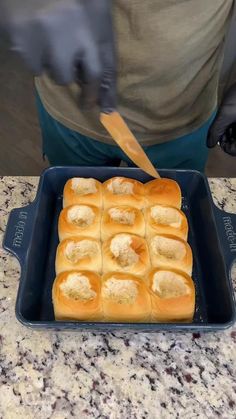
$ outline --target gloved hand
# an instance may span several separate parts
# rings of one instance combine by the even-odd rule
[[[14,50],[18,52],[35,75],[41,75],[43,71],[47,70],[50,76],[59,84],[68,84],[74,81],[78,81],[82,88],[81,100],[84,105],[91,106],[94,102],[98,102],[103,112],[110,113],[115,107],[115,64],[114,41],[111,16],[111,0],[0,0],[0,25],[8,34]]]
[[[211,126],[208,133],[207,144],[208,148],[213,148],[218,142],[222,149],[227,153],[233,156],[236,156],[236,85],[233,85],[226,94],[218,111],[216,117]]]

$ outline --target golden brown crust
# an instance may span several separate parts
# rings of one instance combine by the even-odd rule
[[[57,250],[55,266],[56,274],[57,275],[62,272],[66,271],[75,270],[81,270],[81,269],[90,271],[94,271],[100,273],[102,272],[102,263],[101,246],[100,241],[90,237],[80,236],[82,237],[73,237],[66,239],[59,243]],[[72,242],[77,244],[84,240],[94,243],[98,251],[91,255],[82,257],[75,261],[71,261],[66,255],[67,245]]]
[[[110,248],[112,243],[113,239],[123,235],[123,234],[113,236],[113,237],[103,243],[102,247],[103,259],[103,273],[105,274],[109,272],[118,272],[129,273],[140,277],[144,277],[147,273],[150,268],[150,260],[147,242],[144,238],[138,236],[124,233],[127,237],[127,235],[132,239],[131,247],[137,256],[137,260],[135,263],[126,265],[121,262],[121,258],[117,257],[112,253]]]
[[[105,321],[124,322],[145,322],[149,321],[150,317],[151,309],[151,302],[149,293],[146,285],[144,281],[136,276],[130,274],[113,272],[107,274],[102,277],[102,291],[101,289],[103,312]],[[133,281],[137,288],[137,295],[135,299],[131,304],[127,303],[117,302],[110,298],[106,298],[104,295],[104,289],[106,286],[106,282],[113,278],[123,281],[123,280]]]
[[[145,222],[144,217],[142,211],[136,208],[128,206],[116,206],[109,209],[104,210],[102,217],[101,224],[101,240],[104,241],[109,239],[110,237],[119,233],[126,233],[135,234],[144,237],[145,233]],[[130,224],[123,222],[119,222],[119,220],[113,219],[111,215],[113,210],[122,212],[130,214],[131,216],[133,215],[134,222]]]
[[[146,183],[145,186],[145,190],[146,196],[147,206],[151,206],[157,204],[176,207],[176,208],[180,209],[182,200],[181,195],[181,190],[177,182],[171,179],[162,178],[160,179],[156,179]]]
[[[190,276],[192,275],[193,262],[193,258],[192,251],[190,246],[187,242],[183,240],[178,237],[168,234],[163,234],[161,235],[155,235],[148,241],[150,258],[152,267],[156,268],[167,267],[171,269],[175,269],[180,270],[184,272]],[[158,243],[158,252],[155,248],[155,243],[156,239]]]
[[[195,308],[195,287],[193,281],[190,276],[183,272],[176,269],[162,268],[160,269],[156,268],[151,271],[148,276],[149,290],[150,290],[152,309],[152,320],[158,322],[165,322],[186,321],[191,322],[193,319]],[[162,298],[152,289],[153,283],[154,274],[161,271],[167,271],[175,273],[183,277],[186,284],[189,289],[189,293],[188,294],[170,298]]]
[[[64,188],[63,195],[63,206],[64,208],[71,205],[78,204],[92,205],[96,206],[100,208],[102,207],[102,185],[100,181],[95,180],[95,185],[97,190],[95,193],[81,194],[77,194],[75,190],[72,189],[72,179],[69,179],[66,183]]]
[[[158,222],[156,222],[154,218],[151,216],[152,208],[155,208],[155,205],[150,207],[146,208],[145,212],[146,226],[146,238],[150,238],[156,234],[171,234],[175,236],[177,236],[183,239],[183,240],[187,240],[188,234],[188,223],[187,219],[185,215],[182,211],[177,208],[172,207],[164,205],[157,205],[159,206],[165,210],[171,210],[176,211],[180,218],[180,222],[179,226],[174,226],[169,224],[165,224]]]
[[[99,208],[92,205],[86,205],[91,209],[94,214],[94,219],[91,225],[80,225],[69,221],[68,217],[68,213],[79,204],[75,204],[77,205],[72,205],[65,208],[61,211],[59,218],[58,226],[58,230],[59,240],[61,241],[68,238],[73,237],[83,236],[92,237],[96,239],[100,239],[100,231],[101,215],[101,211]]]
[[[54,311],[55,319],[58,320],[86,321],[91,320],[96,321],[100,321],[102,317],[101,292],[101,277],[93,272],[87,271],[83,271],[71,270],[73,271],[60,273],[55,279],[52,290],[52,296]],[[88,278],[91,285],[91,289],[96,293],[95,297],[89,300],[85,301],[77,299],[69,298],[68,296],[64,295],[59,286],[64,282],[65,282],[70,274],[80,274],[85,276]]]
[[[103,184],[92,179],[79,180],[75,178],[69,180],[64,189],[64,208],[59,216],[58,231],[61,242],[58,247],[56,257],[56,277],[52,290],[55,318],[60,320],[132,322],[143,322],[152,321],[157,322],[192,321],[195,307],[195,288],[191,278],[193,259],[191,248],[187,242],[188,224],[185,214],[180,210],[181,202],[181,192],[178,184],[170,179],[159,179],[149,182],[145,185],[133,179],[114,177]],[[73,273],[83,275],[88,278],[67,277]],[[100,240],[104,240],[102,246]]]
[[[145,206],[144,185],[140,182],[136,180],[128,178],[122,177],[115,177],[110,179],[103,183],[103,205],[105,209],[115,206],[123,205],[132,206],[139,209],[143,209]],[[122,186],[125,190],[125,185],[127,185],[126,192],[129,188],[129,185],[131,185],[132,193],[118,193],[113,193],[111,189],[113,184],[117,185],[117,183],[120,183],[120,187],[122,191]]]

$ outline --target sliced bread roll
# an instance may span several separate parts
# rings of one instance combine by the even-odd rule
[[[55,279],[52,290],[52,298],[55,318],[56,320],[89,321],[100,321],[102,317],[101,292],[101,280],[100,276],[93,272],[85,271],[78,271],[75,270],[61,273]]]
[[[144,217],[142,211],[136,208],[128,206],[116,206],[108,209],[103,212],[101,224],[101,236],[102,242],[110,238],[110,237],[119,233],[129,233],[139,235],[143,237],[145,234],[145,224]]]
[[[114,272],[119,272],[128,273],[136,275],[140,277],[144,277],[150,267],[150,262],[148,248],[146,241],[144,238],[138,236],[125,233],[121,233],[114,236],[110,239],[104,242],[102,247],[103,255],[103,273]]]
[[[57,249],[55,267],[56,271],[56,275],[62,272],[70,270],[80,269],[86,270],[93,271],[101,273],[102,269],[102,263],[101,246],[100,241],[90,237],[71,237],[71,238],[63,240],[59,245]]]
[[[114,206],[118,206],[123,205],[132,206],[136,208],[141,209],[145,207],[144,185],[140,182],[136,180],[128,178],[122,177],[115,177],[110,179],[103,183],[103,203],[104,209],[110,208]]]
[[[139,278],[133,275],[125,273],[119,273],[115,272],[103,276],[102,283],[101,295],[104,319],[105,321],[122,322],[146,322],[149,320],[151,312],[151,305],[150,296],[146,284]]]
[[[149,275],[149,286],[151,298],[152,310],[152,320],[158,322],[176,322],[180,321],[191,322],[193,319],[195,308],[195,289],[194,284],[190,276],[178,270],[165,268],[161,268],[152,270]]]
[[[155,206],[148,207],[145,212],[146,224],[146,234],[147,238],[150,238],[156,234],[171,234],[179,237],[187,241],[188,233],[188,224],[187,219],[184,213],[180,210],[176,208],[162,205],[153,205]]]
[[[64,208],[61,212],[59,218],[58,226],[58,230],[59,240],[61,241],[67,238],[81,236],[94,237],[92,238],[100,239],[101,210],[99,208],[92,205],[77,204]]]
[[[187,242],[175,236],[169,235],[165,235],[156,235],[152,237],[149,241],[149,249],[151,261],[152,266],[157,268],[166,267],[173,268],[181,270],[192,276],[193,261],[193,257],[191,248]]]
[[[100,208],[102,207],[102,183],[92,178],[84,178],[76,177],[68,180],[65,185],[63,195],[63,206],[64,208],[70,205],[79,204],[92,205],[96,206]]]

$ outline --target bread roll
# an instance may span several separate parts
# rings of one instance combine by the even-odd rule
[[[179,186],[177,182],[171,179],[162,178],[160,179],[156,179],[149,182],[145,184],[145,192],[146,196],[147,206],[151,206],[157,204],[176,207],[180,210],[182,201],[181,196],[181,191]]]
[[[136,208],[140,209],[144,208],[145,204],[144,191],[144,185],[140,182],[136,180],[128,178],[120,177],[114,177],[103,183],[103,203],[104,209],[110,208],[110,207],[123,205],[132,206]]]
[[[148,207],[145,212],[146,218],[146,234],[147,238],[149,238],[156,234],[171,234],[179,237],[187,241],[188,233],[188,224],[187,219],[184,213],[180,210],[176,208],[162,205],[153,205],[155,206]]]
[[[67,238],[81,236],[94,237],[92,238],[100,239],[100,230],[101,214],[101,210],[95,206],[89,205],[80,205],[76,204],[65,208],[61,212],[59,217],[58,230],[59,240],[61,241]]]
[[[151,262],[152,266],[157,268],[166,267],[173,268],[184,271],[186,273],[191,276],[192,274],[193,261],[192,250],[187,242],[175,236],[170,235],[166,234],[167,235],[156,235],[152,237],[149,241],[149,249]]]
[[[191,322],[193,319],[195,307],[195,289],[194,284],[190,276],[180,271],[172,269],[162,268],[160,269],[153,269],[149,275],[149,287],[151,296],[152,310],[152,320],[158,322],[171,322],[180,321]]]
[[[101,238],[103,242],[109,238],[114,235],[123,232],[128,233],[132,233],[143,237],[145,234],[145,224],[144,217],[142,211],[136,208],[128,206],[118,206],[105,210],[102,216],[101,227]]]
[[[151,307],[150,296],[146,284],[139,278],[133,275],[125,273],[119,273],[110,273],[103,276],[101,294],[104,319],[106,321],[121,322],[145,322],[149,320],[151,311]]]
[[[52,296],[55,319],[60,320],[97,321],[101,320],[102,313],[101,298],[101,278],[96,273],[87,271],[80,271],[72,270],[74,271],[60,273],[55,279],[52,290]]]
[[[108,240],[103,243],[103,273],[114,272],[121,272],[133,274],[142,277],[145,275],[150,267],[150,262],[148,248],[147,244],[145,239],[138,236],[125,233],[121,233],[114,236]]]
[[[98,181],[92,178],[81,178],[77,177],[68,180],[65,185],[63,195],[63,206],[64,208],[68,206],[76,204],[93,205],[98,207],[102,207],[102,184]]]
[[[89,237],[71,237],[70,239],[66,239],[61,242],[57,248],[55,270],[56,268],[56,275],[62,272],[77,269],[81,270],[82,269],[96,272],[101,273],[102,269],[102,265],[101,246],[99,241],[93,238]]]

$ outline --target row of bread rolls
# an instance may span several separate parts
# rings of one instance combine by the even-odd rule
[[[102,183],[92,178],[73,178],[68,180],[64,188],[63,197],[63,207],[65,207],[76,204],[93,205],[97,207],[106,209],[115,206],[126,205],[141,209],[156,204],[160,204],[175,207],[180,209],[181,205],[181,191],[178,183],[173,180],[163,178],[150,181],[145,184],[133,179],[121,177],[113,177],[102,184]]]
[[[146,282],[134,275],[114,272],[102,276],[90,271],[79,271],[75,270],[59,274],[54,281],[52,293],[55,316],[56,320],[127,322],[149,322],[192,321],[195,307],[195,290],[192,278],[180,271],[167,269],[155,269],[150,272]]]
[[[132,179],[117,177],[107,181],[102,184],[94,179],[76,178],[70,179],[65,185],[63,197],[63,209],[59,218],[58,228],[60,243],[57,250],[56,261],[56,277],[53,289],[53,298],[55,315],[57,319],[68,319],[85,320],[86,311],[90,306],[90,298],[86,299],[75,298],[57,289],[60,282],[67,281],[70,272],[77,272],[86,271],[88,277],[87,282],[91,280],[91,284],[97,281],[97,296],[94,301],[92,297],[93,292],[88,293],[93,301],[92,306],[97,304],[98,312],[90,317],[96,320],[119,321],[160,321],[191,320],[193,315],[195,296],[193,283],[191,279],[193,261],[191,248],[186,241],[188,234],[188,224],[185,214],[180,210],[181,202],[181,192],[179,186],[175,181],[167,179],[159,179],[144,184]],[[139,299],[127,304],[127,313],[124,306],[127,302],[112,304],[105,299],[103,290],[105,282],[112,274],[114,279],[127,280],[139,281],[137,286],[147,297],[146,301],[150,302],[147,315],[138,311]],[[157,281],[159,285],[155,287],[150,285],[152,268],[157,270],[156,276],[165,275]],[[70,312],[61,317],[57,309],[65,303]],[[187,315],[189,303],[192,308],[191,315]],[[114,310],[112,315],[106,308],[112,306]],[[69,286],[76,279],[69,277]],[[57,305],[55,296],[61,297]],[[79,282],[82,287],[80,279],[75,289],[79,290]],[[182,285],[187,281],[189,287]],[[124,311],[124,317],[119,313]],[[77,305],[80,315],[76,310]],[[73,308],[71,312],[71,303]]]
[[[149,207],[143,210],[143,211],[131,206],[113,206],[108,209],[104,210],[89,204],[74,204],[63,209],[59,215],[58,232],[60,241],[67,238],[79,236],[85,236],[90,237],[104,241],[108,239],[112,236],[119,233],[126,233],[135,234],[140,236],[149,238],[157,234],[170,234],[181,238],[187,241],[188,231],[188,223],[185,214],[179,209],[158,204]]]
[[[84,236],[71,238],[63,240],[59,245],[57,249],[55,268],[57,276],[61,272],[75,269],[84,270],[95,271],[99,273],[118,272],[129,273],[141,277],[145,276],[152,267],[159,268],[164,266],[181,270],[191,276],[192,274],[193,258],[191,249],[188,243],[178,237],[169,235],[155,235],[148,241],[142,237],[136,235],[124,233],[121,233],[113,236],[102,244],[99,240],[89,237]]]

